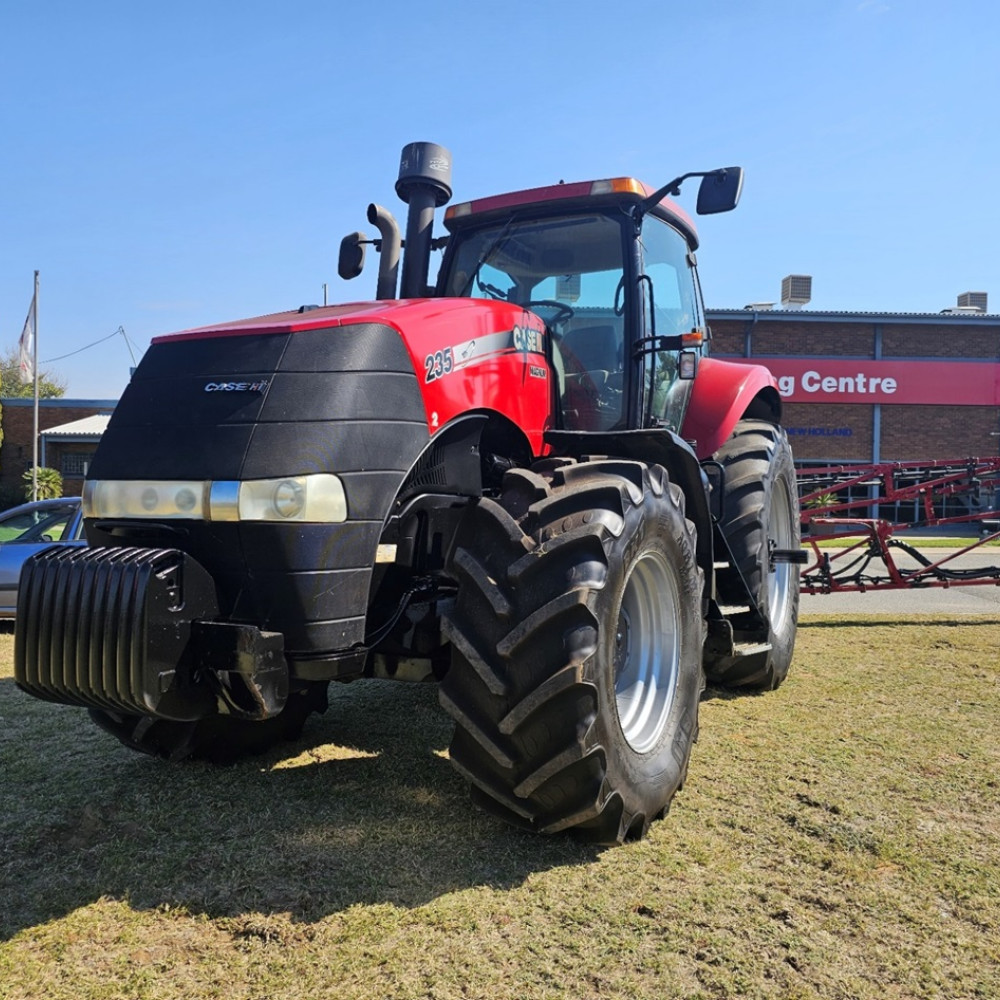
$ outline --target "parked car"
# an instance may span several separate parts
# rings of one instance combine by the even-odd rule
[[[79,497],[69,497],[23,504],[0,514],[0,619],[10,619],[15,617],[19,579],[23,563],[33,554],[53,545],[85,546],[86,542],[82,537],[83,521]]]

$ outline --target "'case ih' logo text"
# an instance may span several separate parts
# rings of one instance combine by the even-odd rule
[[[209,382],[204,387],[204,392],[263,392],[268,386],[268,380],[259,380],[251,382]]]
[[[544,353],[542,331],[529,327],[523,327],[515,325],[512,330],[514,346],[517,351],[525,353]]]

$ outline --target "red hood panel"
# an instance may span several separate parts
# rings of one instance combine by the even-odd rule
[[[394,330],[402,340],[420,387],[431,436],[466,414],[496,412],[522,431],[533,455],[542,453],[544,431],[552,427],[554,390],[547,356],[546,333],[541,319],[520,306],[504,302],[471,298],[429,298],[352,303],[272,314],[198,328],[153,339],[157,345],[223,338],[294,334],[309,331],[345,327],[344,336],[351,337],[351,326],[374,324]]]
[[[412,300],[391,300],[351,303],[321,307],[301,312],[297,310],[270,314],[196,328],[154,338],[153,343],[177,339],[197,339],[209,337],[287,333],[361,322],[380,322],[398,329],[403,322],[417,321],[440,314],[443,308],[460,311],[462,301],[469,307],[474,303],[481,308],[481,303],[474,300],[448,300],[448,305],[444,306],[444,300],[416,299]]]

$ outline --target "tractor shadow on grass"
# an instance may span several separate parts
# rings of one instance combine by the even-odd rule
[[[470,801],[467,785],[445,757],[452,724],[437,707],[437,687],[368,682],[332,687],[328,713],[311,719],[301,739],[226,768],[196,762],[170,764],[129,751],[93,725],[83,710],[38,702],[20,692],[9,678],[0,681],[0,901],[0,936],[6,937],[107,897],[126,901],[136,910],[179,909],[215,919],[253,914],[287,914],[293,921],[312,921],[360,903],[416,907],[447,893],[480,886],[514,888],[535,871],[592,863],[600,851],[564,836],[544,837],[516,830],[480,812]]]

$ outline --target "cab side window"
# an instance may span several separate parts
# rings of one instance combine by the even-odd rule
[[[662,220],[650,214],[644,218],[641,238],[643,273],[646,279],[643,297],[643,336],[673,337],[705,327],[694,273],[693,258],[682,235]],[[659,423],[675,431],[679,429],[691,384],[681,382],[677,374],[678,352],[662,350],[647,355],[646,398],[646,412]],[[652,399],[647,398],[650,391],[650,368],[652,368]]]

